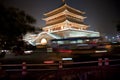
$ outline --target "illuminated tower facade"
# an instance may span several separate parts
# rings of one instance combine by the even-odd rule
[[[44,30],[38,34],[38,35],[33,41],[37,43],[35,44],[42,44],[41,41],[42,43],[43,39],[47,41],[45,42],[49,42],[52,39],[59,39],[66,38],[81,37],[98,37],[100,36],[99,32],[92,31],[88,30],[88,28],[89,26],[84,23],[84,19],[87,17],[82,16],[86,13],[85,12],[78,10],[69,6],[65,3],[63,5],[56,9],[44,14],[44,18],[43,19],[46,23],[44,27],[42,29]]]
[[[79,10],[75,9],[71,7],[66,4],[65,4],[60,7],[56,9],[45,14],[44,13],[45,18],[42,20],[45,20],[46,24],[46,25],[47,26],[43,27],[43,31],[51,33],[53,33],[60,36],[62,38],[70,37],[74,37],[89,36],[99,36],[99,33],[98,32],[90,31],[87,30],[89,26],[85,24],[84,23],[84,19],[87,17],[82,16],[86,13]]]
[[[72,29],[85,30],[89,27],[88,26],[84,24],[84,19],[87,17],[82,16],[85,12],[80,11],[68,6],[69,5],[65,4],[63,6],[52,11],[45,14],[44,14],[46,18],[42,19],[46,21],[46,27],[43,28],[44,31],[48,32],[52,32],[59,31],[67,29]]]

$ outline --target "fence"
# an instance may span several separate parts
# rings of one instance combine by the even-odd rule
[[[33,78],[37,78],[39,80],[59,80],[61,77],[61,80],[97,80],[95,79],[100,80],[108,79],[112,80],[113,79],[118,80],[119,78],[118,79],[116,78],[120,76],[118,75],[120,70],[120,66],[119,62],[120,64],[120,59],[109,60],[108,58],[99,58],[98,61],[92,61],[78,62],[64,63],[61,61],[58,62],[60,63],[38,64],[28,64],[25,62],[24,62],[20,64],[2,64],[1,62],[0,67],[0,69],[3,70],[11,76],[11,75],[15,75],[16,73],[17,77],[29,75],[29,77]],[[35,75],[32,75],[33,74]]]

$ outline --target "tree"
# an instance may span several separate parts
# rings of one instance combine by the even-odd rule
[[[120,32],[120,24],[116,24],[118,25],[116,27],[118,32]]]
[[[31,31],[33,32],[35,30],[33,25],[31,25],[37,21],[31,16],[27,14],[23,11],[17,8],[13,7],[6,7],[0,4],[0,12],[1,10],[0,15],[0,27],[1,25],[0,29],[1,27],[0,32],[0,43],[4,48],[6,44],[8,46],[6,47],[16,45],[17,42],[21,40],[20,39],[23,37],[21,36],[27,33],[27,32],[31,32]]]

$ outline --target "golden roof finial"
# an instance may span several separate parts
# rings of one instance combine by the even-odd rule
[[[65,3],[65,0],[62,0],[63,3]]]

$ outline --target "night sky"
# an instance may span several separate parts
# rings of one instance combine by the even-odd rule
[[[104,35],[110,35],[115,36],[117,32],[116,30],[116,26],[119,22],[120,24],[120,1],[118,0],[66,0],[66,3],[70,6],[79,10],[86,12],[86,14],[84,16],[88,17],[85,19],[85,23],[89,25],[90,26],[89,30],[91,30],[98,31]],[[37,21],[35,25],[36,27],[40,27],[45,26],[45,22],[41,19],[44,17],[43,14],[48,12],[59,7],[62,3],[62,0],[3,0],[6,5],[10,6],[14,6],[21,9],[22,10],[23,10],[30,15],[34,17]]]

